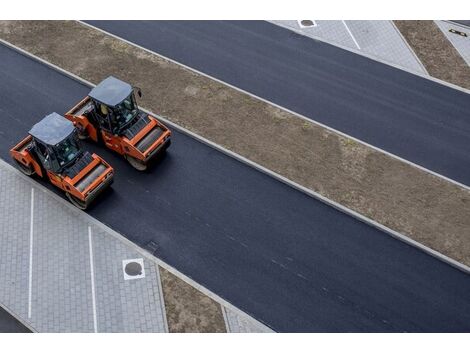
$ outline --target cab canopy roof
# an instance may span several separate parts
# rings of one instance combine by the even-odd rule
[[[113,107],[119,104],[132,93],[132,89],[133,89],[131,85],[116,78],[112,76],[109,76],[90,91],[89,96],[93,99],[108,106]]]
[[[50,145],[55,145],[59,143],[69,136],[73,132],[75,128],[72,122],[68,120],[64,117],[54,112],[44,118],[33,126],[29,132],[34,138],[39,140],[45,144]]]

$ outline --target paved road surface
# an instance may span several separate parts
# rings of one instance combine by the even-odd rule
[[[0,333],[24,333],[31,332],[30,330],[23,325],[17,320],[2,308],[0,306]]]
[[[193,21],[90,21],[91,24],[255,94],[429,169],[469,186],[470,181],[470,95],[322,42],[318,42],[267,22]]]
[[[465,26],[470,27],[470,20],[452,20],[452,22],[455,22]]]
[[[176,132],[167,156],[148,173],[135,172],[122,158],[103,149],[98,151],[117,171],[113,191],[106,194],[89,212],[93,215],[144,248],[152,239],[160,246],[156,255],[222,297],[278,331],[470,331],[470,283],[469,276],[381,232],[180,133]],[[0,46],[0,115],[4,122],[1,128],[0,157],[9,160],[8,149],[27,133],[32,124],[51,111],[63,113],[88,92],[88,88],[26,57]]]

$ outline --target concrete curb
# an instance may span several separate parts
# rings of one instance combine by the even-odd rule
[[[211,79],[231,88],[278,108],[306,121],[314,124],[349,139],[366,146],[414,167],[454,184],[465,189],[470,190],[470,185],[463,184],[408,160],[377,147],[326,125],[293,111],[279,105],[256,95],[211,76],[172,59],[138,45],[120,37],[82,21],[77,21],[83,25],[103,33],[114,38],[122,41],[140,49],[169,61],[196,73]],[[336,46],[343,49],[396,68],[418,76],[466,93],[470,95],[470,90],[460,87],[433,77],[420,74],[397,65],[385,62],[363,53],[340,45],[334,45],[328,42],[318,39],[320,41],[332,46]],[[300,35],[305,36],[304,34],[293,31]],[[0,43],[5,41],[0,39]]]
[[[163,322],[164,327],[165,325],[165,332],[170,332],[170,328],[168,326],[168,320],[166,316],[166,309],[165,298],[163,295],[163,290],[162,279],[160,275],[160,268],[157,264],[157,274],[158,288],[160,291],[160,302],[162,302]]]
[[[225,307],[221,306],[221,309],[225,325],[226,329],[226,332],[229,333],[231,332],[230,325],[228,321],[227,313]]]
[[[164,117],[153,113],[147,109],[141,108],[144,111],[155,116],[166,124],[179,131],[245,164],[250,166],[263,173],[268,175],[289,186],[329,205],[346,214],[351,216],[384,232],[406,243],[419,249],[444,262],[466,273],[470,274],[470,267],[432,249],[406,236],[344,206],[327,198],[316,192],[309,189],[242,156],[229,150],[170,121]],[[61,73],[77,81],[90,87],[94,87],[94,84],[78,76],[24,50],[0,38],[0,42],[18,52],[48,66]]]
[[[158,284],[159,290],[159,294],[162,307],[163,317],[165,332],[169,333],[169,328],[167,318],[166,310],[166,306],[163,292],[163,288],[161,280],[160,269],[158,265],[156,265],[156,273]]]

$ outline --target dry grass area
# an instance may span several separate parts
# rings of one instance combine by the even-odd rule
[[[466,190],[351,140],[347,139],[318,126],[203,76],[75,22],[28,22],[0,22],[0,37],[59,66],[95,83],[112,74],[142,88],[144,93],[143,106],[193,131],[288,178],[420,242],[463,263],[470,265],[470,191]]]
[[[412,48],[430,75],[440,79],[468,89],[470,89],[470,68],[455,48],[433,21],[426,20],[414,21],[403,21],[393,21]]]

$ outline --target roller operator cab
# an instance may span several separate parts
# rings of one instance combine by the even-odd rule
[[[89,138],[97,142],[101,141],[110,149],[115,151],[124,156],[133,167],[141,171],[146,169],[149,161],[159,154],[164,153],[171,143],[171,133],[169,129],[154,117],[140,110],[137,106],[135,92],[141,98],[141,92],[139,88],[134,88],[129,84],[111,76],[104,80],[91,90],[88,96],[71,109],[65,116],[74,123],[78,130],[80,138]]]
[[[82,150],[78,138],[77,131],[73,123],[56,113],[52,113],[33,126],[28,136],[11,149],[10,153],[21,171],[28,176],[37,175],[46,179],[65,192],[68,199],[76,206],[81,209],[86,209],[91,202],[105,189],[113,182],[113,168],[97,155]]]

